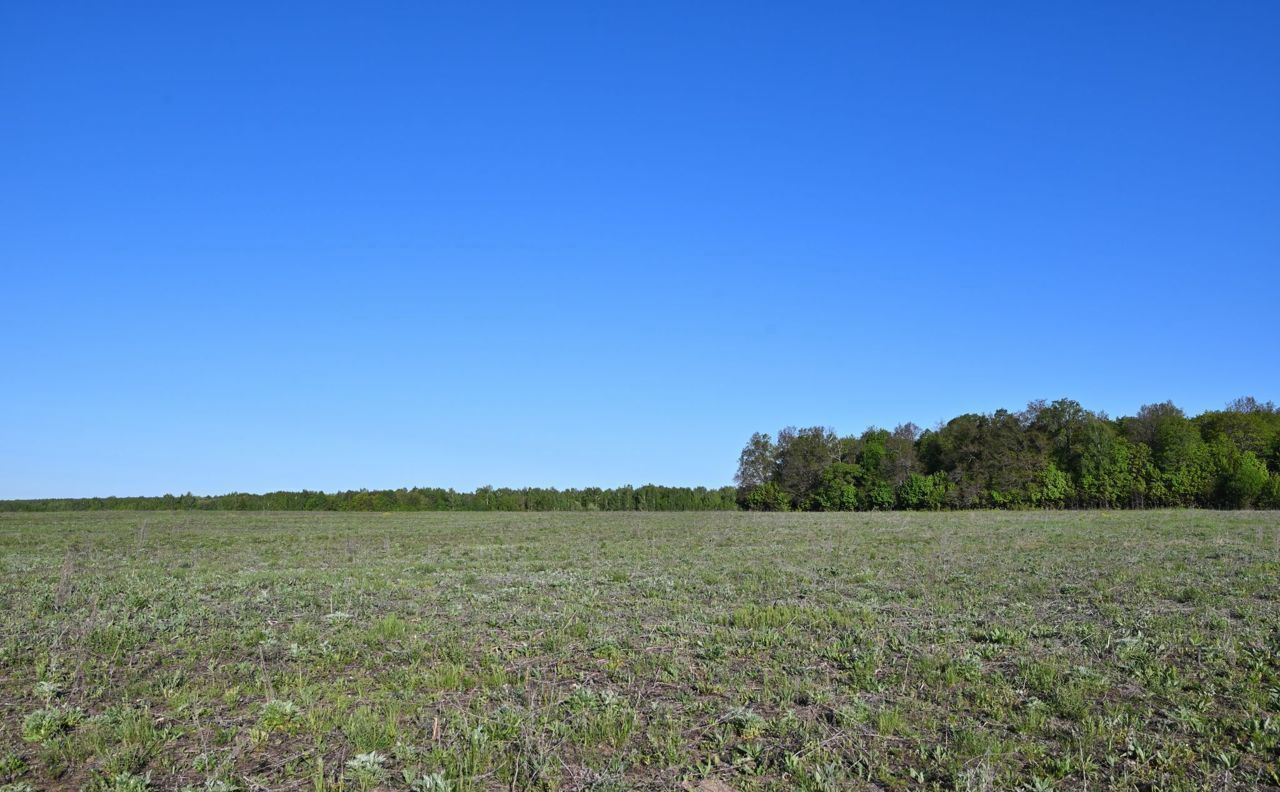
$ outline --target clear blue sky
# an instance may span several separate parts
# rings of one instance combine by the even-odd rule
[[[0,3],[0,268],[3,273],[0,498],[409,486],[727,484],[750,432],[819,423],[849,432],[1067,396],[1115,414],[1170,397],[1193,413],[1244,394],[1280,400],[1280,4],[1274,2],[1024,3],[49,3]]]

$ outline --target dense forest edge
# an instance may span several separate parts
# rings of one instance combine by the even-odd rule
[[[0,511],[144,510],[269,511],[711,511],[715,510],[810,511],[1115,508],[1280,508],[1280,412],[1273,403],[1245,397],[1191,418],[1171,402],[1144,405],[1137,414],[1113,419],[1069,399],[1031,402],[1024,410],[961,415],[926,431],[909,422],[888,430],[871,426],[860,435],[841,436],[829,427],[785,428],[773,435],[754,433],[740,454],[735,486],[715,488],[657,486],[570,489],[482,487],[472,492],[420,487],[390,490],[314,491],[123,497],[0,500]]]
[[[842,437],[826,427],[785,428],[773,436],[755,433],[740,454],[736,482],[741,507],[758,510],[925,510],[991,508],[1280,508],[1280,414],[1274,404],[1246,397],[1231,401],[1225,408],[1191,417],[1171,402],[1144,405],[1136,415],[1112,419],[1068,399],[1032,402],[1023,411],[960,415],[930,431],[908,423],[889,430],[872,427],[859,436]]]

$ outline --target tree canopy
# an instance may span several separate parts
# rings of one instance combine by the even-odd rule
[[[742,452],[737,479],[738,504],[747,509],[788,510],[848,510],[1006,508],[1141,508],[1183,506],[1218,508],[1280,507],[1280,412],[1273,403],[1245,397],[1190,419],[1172,401],[1145,405],[1133,416],[1113,419],[1069,399],[1031,402],[1023,411],[960,415],[925,432],[907,422],[890,431],[872,426],[860,435],[842,437],[829,427],[783,428],[774,437],[756,432]]]

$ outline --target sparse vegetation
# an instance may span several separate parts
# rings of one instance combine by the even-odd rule
[[[1275,512],[1047,512],[841,514],[551,514],[57,513],[0,515],[0,789],[327,790],[670,789],[714,779],[736,789],[1263,789],[1280,787],[1280,520]]]

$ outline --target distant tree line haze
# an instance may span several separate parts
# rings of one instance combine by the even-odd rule
[[[168,495],[153,497],[106,497],[0,501],[0,510],[17,511],[101,510],[330,511],[693,511],[737,509],[735,488],[674,487],[647,485],[638,487],[566,489],[542,488],[515,489],[483,487],[471,492],[458,492],[451,489],[419,488],[388,490],[358,490],[330,493],[314,491],[282,491],[263,494],[234,493],[214,496]]]
[[[858,436],[840,436],[827,427],[785,428],[773,435],[754,433],[740,454],[735,487],[708,488],[656,486],[572,489],[483,487],[470,493],[437,488],[246,494],[45,499],[0,501],[0,511],[104,510],[466,511],[696,511],[741,509],[772,511],[932,510],[986,508],[1280,508],[1280,413],[1274,404],[1247,397],[1233,401],[1223,409],[1189,417],[1171,402],[1144,405],[1135,416],[1112,419],[1069,400],[1031,402],[1024,411],[961,415],[929,431],[907,422],[889,430],[872,427]]]
[[[1068,400],[1031,402],[1024,411],[960,415],[929,431],[906,422],[890,431],[873,427],[858,436],[840,436],[826,427],[784,428],[774,436],[755,433],[741,452],[736,480],[739,506],[747,509],[780,511],[925,510],[984,508],[1154,508],[1159,507],[1280,508],[1280,413],[1274,404],[1247,397],[1233,401],[1224,409],[1189,417],[1171,402],[1144,405],[1136,415],[1113,419]]]

